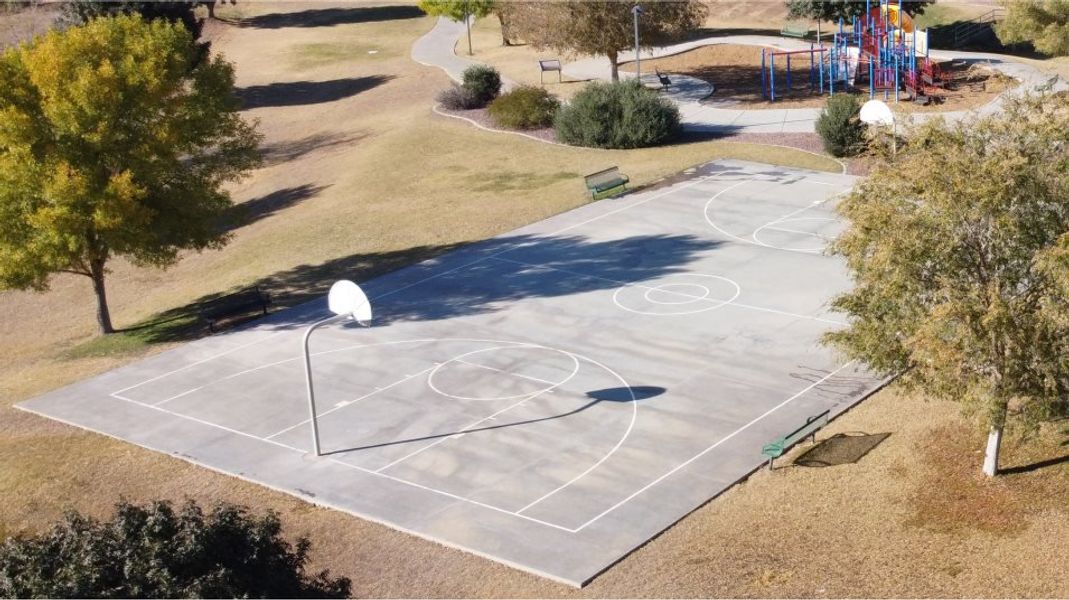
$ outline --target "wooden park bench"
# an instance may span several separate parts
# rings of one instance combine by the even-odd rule
[[[815,433],[829,422],[830,409],[818,415],[808,418],[804,425],[784,436],[776,439],[763,446],[761,453],[769,457],[769,468],[773,469],[773,461],[784,454],[791,446],[808,437],[812,437],[815,442]]]
[[[538,61],[540,69],[540,83],[544,83],[543,77],[545,72],[549,72],[556,71],[558,74],[558,81],[562,83],[562,67],[559,59],[543,59]]]
[[[597,199],[600,194],[613,195],[626,191],[626,185],[629,181],[628,177],[620,173],[618,167],[614,166],[613,167],[587,175],[584,178],[587,189],[591,192],[592,199]]]
[[[198,310],[200,319],[207,324],[210,332],[215,332],[215,328],[218,322],[228,317],[247,313],[255,309],[261,311],[263,315],[267,315],[270,296],[255,286],[203,302],[199,306]]]
[[[780,32],[781,35],[785,37],[792,37],[802,39],[807,38],[810,34],[810,29],[807,22],[799,21],[786,21]]]

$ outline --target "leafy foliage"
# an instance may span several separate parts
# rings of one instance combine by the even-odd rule
[[[678,109],[669,101],[659,96],[657,92],[632,81],[609,83],[596,82],[588,85],[557,113],[555,128],[557,137],[566,143],[575,145],[604,148],[637,148],[662,144],[673,138],[680,130],[680,117]]]
[[[191,500],[177,511],[167,502],[158,501],[145,506],[119,503],[113,520],[102,522],[71,512],[48,532],[36,537],[13,537],[0,544],[0,597],[127,597],[160,598],[287,597],[348,598],[351,585],[349,578],[331,578],[327,570],[312,576],[304,571],[311,542],[306,538],[297,539],[295,548],[281,537],[281,522],[274,512],[258,518],[239,506],[220,504],[207,513]]]
[[[858,154],[864,149],[866,140],[866,125],[860,121],[859,115],[861,104],[856,96],[844,93],[831,96],[827,99],[825,107],[816,122],[815,127],[823,142],[824,148],[835,157],[854,156]]]
[[[865,0],[787,0],[788,19],[799,19],[803,18],[816,20],[837,22],[840,18],[849,25],[855,16],[862,16],[865,12],[866,4]],[[923,14],[928,5],[934,4],[936,0],[909,0],[902,3],[904,11],[911,15]],[[879,2],[873,1],[870,6],[879,6]]]
[[[1041,53],[1053,56],[1069,56],[1069,3],[1064,0],[1016,0],[1005,3],[1007,12],[1005,19],[995,27],[1001,41],[1006,44],[1030,43]]]
[[[419,0],[418,5],[421,10],[432,16],[443,16],[455,22],[464,22],[467,28],[468,48],[468,55],[472,54],[470,25],[472,19],[480,19],[491,13],[495,8],[496,1],[492,0]]]
[[[499,95],[502,84],[500,74],[495,68],[485,65],[473,65],[464,70],[462,75],[463,87],[468,89],[480,103],[480,105],[484,106]]]
[[[1001,114],[949,125],[939,120],[920,125],[894,163],[880,165],[838,207],[851,226],[832,248],[846,259],[857,286],[834,301],[834,306],[852,317],[848,328],[827,334],[825,340],[883,374],[902,373],[902,381],[936,397],[963,401],[999,433],[1010,415],[1028,425],[1069,411],[1069,158],[1069,95],[1047,95],[1008,100]]]
[[[560,107],[560,101],[542,88],[535,86],[522,86],[501,96],[492,102],[489,107],[489,114],[496,124],[502,127],[514,129],[534,129],[552,126],[556,113]]]
[[[216,248],[228,241],[219,224],[228,216],[231,200],[223,185],[259,164],[258,133],[238,115],[240,104],[233,91],[233,68],[220,58],[199,60],[191,34],[182,27],[162,20],[147,22],[134,15],[95,19],[86,25],[53,32],[0,55],[0,288],[46,289],[52,274],[65,271],[90,277],[98,298],[98,319],[102,332],[113,332],[104,291],[106,264],[113,256],[124,256],[138,264],[165,267],[177,261],[180,250]]]
[[[513,32],[539,50],[550,49],[567,54],[585,54],[607,56],[611,61],[613,81],[618,80],[618,53],[624,50],[633,49],[635,41],[634,37],[632,8],[635,3],[607,0],[591,0],[578,2],[550,2],[528,1],[510,3],[508,17]],[[696,0],[666,0],[641,4],[644,12],[639,19],[640,43],[644,49],[664,45],[681,39],[701,25],[708,10],[706,3]]]
[[[444,16],[449,19],[456,22],[464,21],[470,17],[477,19],[487,16],[495,9],[495,3],[491,0],[420,0],[418,4],[419,8],[431,16]]]
[[[483,107],[484,103],[479,100],[470,89],[459,85],[453,84],[438,95],[437,100],[441,105],[450,110],[470,110]]]

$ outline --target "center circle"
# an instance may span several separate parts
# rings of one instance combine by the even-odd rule
[[[503,401],[538,395],[559,387],[573,378],[580,369],[579,360],[569,352],[532,344],[516,344],[485,348],[464,353],[438,364],[428,375],[427,384],[436,393],[451,399],[467,401]],[[470,390],[455,391],[463,386],[470,386],[473,374],[482,371],[511,386],[519,387],[522,392],[511,394],[475,393]],[[566,373],[562,376],[542,377],[508,370],[508,363],[551,365]]]
[[[734,281],[726,277],[701,273],[681,273],[672,276],[669,281],[652,286],[634,285],[625,285],[617,288],[613,295],[613,302],[617,307],[636,314],[664,317],[691,315],[717,309],[734,302],[741,293],[741,287]]]
[[[646,289],[644,296],[646,300],[654,304],[667,305],[683,305],[702,301],[710,296],[711,290],[704,285],[693,283],[670,283]],[[671,298],[670,300],[655,300],[654,295]]]

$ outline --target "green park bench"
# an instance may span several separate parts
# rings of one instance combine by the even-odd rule
[[[207,324],[209,331],[214,333],[217,325],[220,321],[228,317],[247,313],[253,310],[262,311],[263,316],[267,314],[270,296],[255,286],[200,303],[198,310],[200,319]]]
[[[628,177],[620,173],[618,167],[614,166],[607,169],[591,174],[585,176],[584,178],[587,189],[591,192],[592,199],[597,199],[599,195],[604,194],[607,196],[621,193],[626,190],[626,185],[629,181]]]
[[[784,436],[776,439],[763,446],[762,454],[769,457],[769,468],[772,469],[774,460],[782,455],[791,447],[798,442],[808,437],[812,437],[815,442],[815,433],[829,422],[830,410],[826,410],[822,413],[808,418],[804,425]]]
[[[797,21],[787,21],[781,30],[781,35],[785,37],[793,37],[802,39],[807,38],[810,34],[810,29],[807,22]]]

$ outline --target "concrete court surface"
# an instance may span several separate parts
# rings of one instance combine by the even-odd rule
[[[622,557],[761,465],[760,446],[826,409],[838,414],[874,391],[882,382],[852,364],[842,364],[817,339],[844,319],[828,309],[828,299],[851,284],[841,260],[820,253],[842,227],[833,210],[836,198],[854,183],[846,176],[723,160],[695,168],[653,189],[588,205],[365,283],[377,317],[371,329],[337,322],[314,333],[312,346],[324,456],[313,457],[300,347],[304,326],[326,314],[324,301],[280,312],[250,327],[219,334],[25,402],[21,408],[169,454],[572,585],[583,585]]]

